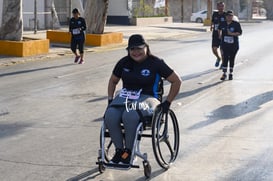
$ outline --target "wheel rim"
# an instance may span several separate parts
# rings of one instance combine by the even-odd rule
[[[176,117],[171,109],[168,114],[164,114],[164,115],[160,112],[157,117],[153,120],[152,135],[152,137],[153,149],[155,157],[159,165],[163,168],[168,169],[171,162],[172,163],[176,158],[178,153],[179,145],[179,130]]]

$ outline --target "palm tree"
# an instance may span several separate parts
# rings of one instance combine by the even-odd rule
[[[0,32],[0,40],[7,40],[18,41],[22,40],[23,27],[22,12],[22,0],[3,0],[2,18],[2,22]]]
[[[84,15],[86,21],[87,27],[87,28],[86,32],[92,34],[103,34],[104,30],[104,27],[106,23],[107,13],[108,6],[109,0],[87,0],[86,3]]]

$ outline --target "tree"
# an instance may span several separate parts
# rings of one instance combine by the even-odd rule
[[[267,19],[272,20],[273,20],[273,1],[271,0],[264,0],[264,6],[266,10],[266,13]]]
[[[109,0],[87,0],[86,3],[84,15],[86,21],[87,27],[87,28],[86,32],[92,34],[103,34],[104,30],[104,27],[106,23],[107,13],[108,8]]]
[[[22,12],[22,0],[3,0],[3,4],[2,15],[3,13],[2,19],[2,23],[0,31],[0,39],[3,40],[7,40],[18,41],[22,40],[23,27]]]

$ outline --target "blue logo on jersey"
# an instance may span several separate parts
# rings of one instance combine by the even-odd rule
[[[150,74],[150,70],[146,69],[144,69],[141,71],[141,75],[145,76],[149,76]]]
[[[230,30],[232,32],[234,32],[234,27],[231,27]]]

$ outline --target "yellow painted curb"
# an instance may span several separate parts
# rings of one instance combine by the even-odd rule
[[[34,39],[36,40],[32,40],[14,41],[0,40],[0,54],[2,55],[15,56],[20,57],[31,56],[41,54],[45,54],[49,52],[49,40],[47,39],[40,39],[42,40],[36,39],[38,40]]]
[[[211,24],[211,19],[205,19],[203,23],[204,26],[210,26]]]
[[[110,33],[98,34],[86,34],[86,36],[85,45],[92,46],[103,46],[113,44],[123,43],[123,33],[117,32],[108,32]],[[69,32],[59,31],[49,30],[46,32],[46,36],[48,40],[49,39],[51,43],[70,43],[71,39],[71,35]]]

